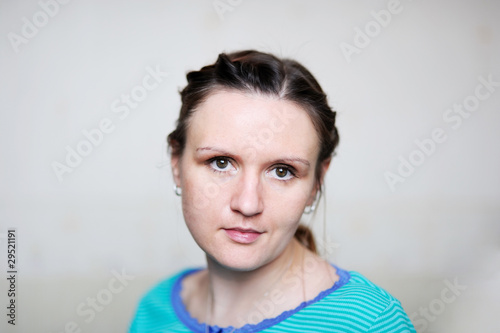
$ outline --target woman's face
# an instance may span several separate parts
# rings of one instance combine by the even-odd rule
[[[237,270],[254,270],[276,259],[285,249],[294,235],[305,206],[312,204],[317,188],[315,177],[316,162],[319,151],[319,140],[314,127],[306,111],[291,102],[267,96],[230,91],[219,91],[211,95],[196,110],[189,121],[185,148],[181,157],[172,157],[174,180],[182,189],[182,204],[185,221],[197,244],[203,249],[210,259],[225,267]],[[328,162],[321,168],[326,171]]]

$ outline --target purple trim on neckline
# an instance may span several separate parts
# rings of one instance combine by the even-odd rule
[[[294,309],[285,311],[276,317],[266,319],[256,324],[247,324],[240,328],[236,329],[232,326],[226,327],[220,327],[216,325],[212,326],[208,326],[208,331],[205,323],[201,323],[190,315],[181,299],[182,282],[185,277],[201,270],[205,268],[189,269],[179,275],[173,286],[171,296],[171,300],[173,308],[180,321],[187,327],[194,332],[205,333],[203,332],[218,333],[257,332],[271,327],[283,321],[308,306],[319,301],[344,285],[350,280],[350,273],[332,264],[339,278],[333,285],[333,286],[321,292],[312,300],[303,302]]]

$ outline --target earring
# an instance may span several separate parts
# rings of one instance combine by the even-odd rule
[[[182,188],[175,184],[174,183],[173,190],[174,188],[174,192],[177,196],[181,196],[182,194]]]
[[[310,206],[306,206],[304,210],[304,214],[310,214],[315,211],[316,207],[315,202]]]
[[[312,203],[310,206],[306,206],[304,210],[304,214],[310,214],[314,212],[316,208],[316,206],[318,199],[317,192]]]

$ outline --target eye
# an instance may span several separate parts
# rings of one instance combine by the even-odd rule
[[[289,170],[286,169],[282,167],[279,167],[275,169],[276,176],[277,175],[279,178],[283,178],[287,176],[289,171]]]
[[[285,181],[292,179],[295,175],[290,168],[289,168],[285,166],[277,166],[270,171],[271,176],[274,178]]]
[[[227,172],[231,171],[235,169],[229,158],[221,157],[217,157],[215,158],[214,158],[209,161],[209,165],[213,170],[215,172]]]
[[[215,161],[215,165],[218,167],[216,168],[223,169],[227,168],[228,164],[229,164],[227,160],[225,159],[216,159]]]

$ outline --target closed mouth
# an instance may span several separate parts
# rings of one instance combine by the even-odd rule
[[[253,229],[237,228],[226,228],[223,230],[232,230],[244,233],[257,233],[259,234],[264,233]]]
[[[260,237],[263,232],[260,232],[256,230],[247,228],[242,228],[236,227],[238,228],[225,228],[223,229],[228,237],[230,239],[234,242],[240,244],[250,244],[256,242]]]

